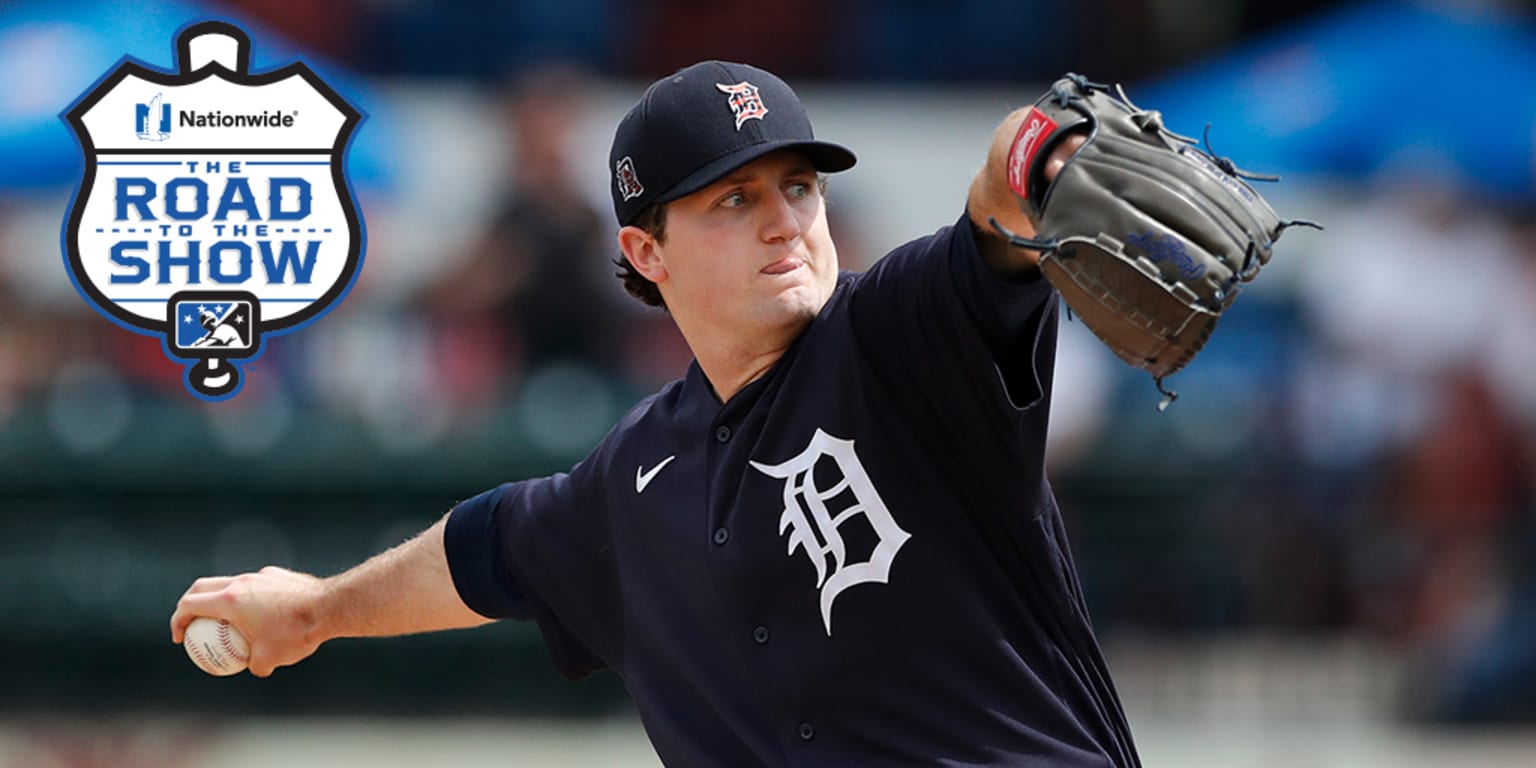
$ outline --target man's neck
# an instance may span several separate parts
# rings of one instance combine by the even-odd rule
[[[714,338],[712,334],[691,334],[685,324],[680,322],[679,326],[703,372],[721,403],[727,402],[742,389],[765,374],[773,367],[805,329],[808,323],[775,333],[766,331],[745,339]]]
[[[749,384],[768,372],[784,353],[784,348],[770,354],[765,354],[738,365],[726,367],[706,363],[704,359],[699,359],[700,366],[719,400],[722,404],[728,401]]]

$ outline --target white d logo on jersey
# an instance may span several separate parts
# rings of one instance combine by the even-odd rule
[[[816,569],[821,611],[827,633],[831,636],[831,611],[833,602],[843,590],[862,582],[887,583],[890,567],[896,554],[910,537],[895,521],[867,475],[854,449],[854,441],[837,438],[817,429],[804,451],[784,463],[773,466],[751,461],[752,466],[767,475],[785,480],[783,493],[784,509],[780,521],[780,534],[789,531],[788,554],[792,555],[798,547],[805,552]],[[878,538],[867,562],[848,563],[845,543],[839,531],[842,524],[857,516],[864,516]],[[826,490],[815,487],[814,468],[822,456],[833,460],[840,478]],[[852,498],[840,509],[829,509],[826,502],[849,494]],[[832,566],[828,573],[828,555]]]

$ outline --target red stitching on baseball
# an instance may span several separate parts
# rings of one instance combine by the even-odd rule
[[[226,620],[220,620],[218,624],[217,631],[220,645],[223,651],[232,658],[239,661],[248,663],[249,659],[247,654],[243,654],[234,646],[231,636],[231,627]]]
[[[199,666],[206,670],[212,669],[221,671],[225,669],[227,665],[209,655],[206,649],[202,643],[193,642],[190,646],[190,650],[199,664]]]

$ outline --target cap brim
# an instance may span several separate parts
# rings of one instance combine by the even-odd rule
[[[820,141],[810,141],[780,140],[751,145],[713,160],[682,179],[670,189],[656,197],[654,202],[667,202],[678,199],[705,187],[737,168],[772,152],[784,149],[794,149],[805,153],[817,171],[831,173],[847,170],[856,164],[856,157],[852,151],[835,143]]]

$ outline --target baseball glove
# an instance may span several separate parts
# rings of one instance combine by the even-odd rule
[[[991,222],[1013,245],[1041,252],[1040,269],[1083,323],[1127,363],[1149,371],[1164,397],[1159,410],[1176,398],[1161,382],[1190,362],[1210,337],[1222,312],[1232,305],[1241,283],[1253,280],[1270,258],[1274,242],[1287,227],[1313,222],[1282,220],[1247,181],[1278,179],[1246,173],[1194,140],[1166,130],[1159,112],[1137,108],[1118,87],[1114,90],[1069,73],[1028,111],[1007,157],[1009,184],[1037,225],[1036,238],[1021,237]],[[1085,133],[1086,140],[1048,184],[1044,164],[1061,140],[1074,133]]]

